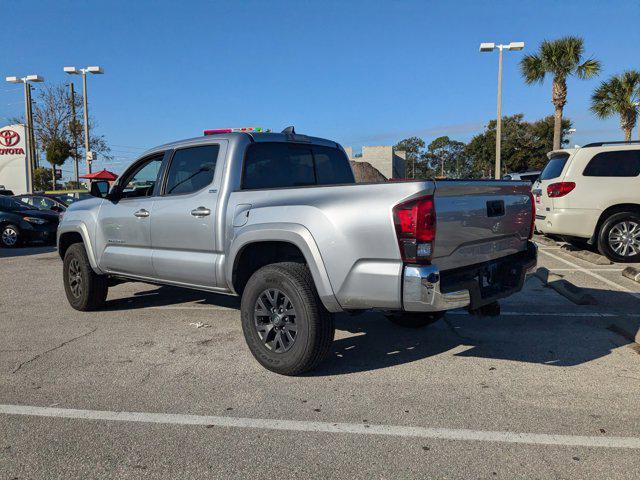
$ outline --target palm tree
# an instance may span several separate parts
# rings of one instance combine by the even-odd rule
[[[612,116],[618,114],[620,118],[620,126],[624,133],[626,141],[630,141],[633,130],[636,124],[638,112],[638,103],[640,100],[640,72],[632,70],[618,75],[614,75],[600,85],[594,92],[592,96],[591,111],[599,118],[604,119]]]
[[[601,69],[601,65],[599,61],[592,58],[583,61],[584,43],[581,38],[570,36],[551,41],[546,40],[542,42],[537,53],[524,56],[520,64],[522,74],[527,84],[542,83],[547,73],[553,76],[552,87],[552,102],[555,108],[553,150],[561,148],[561,137],[563,109],[566,103],[567,95],[567,86],[566,81],[569,76],[574,75],[581,79],[589,79],[597,75]]]

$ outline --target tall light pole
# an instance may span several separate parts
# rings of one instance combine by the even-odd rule
[[[85,149],[85,154],[87,166],[87,173],[91,173],[91,163],[93,159],[93,154],[90,150],[88,117],[88,109],[87,88],[86,73],[97,74],[103,74],[104,72],[102,68],[98,66],[90,66],[85,68],[68,67],[64,67],[64,72],[71,75],[78,74],[82,74],[83,86],[83,103],[84,125]]]
[[[498,78],[497,107],[496,145],[495,179],[501,179],[501,129],[502,125],[501,112],[502,82],[502,74],[503,50],[522,50],[525,46],[524,42],[512,42],[507,45],[491,43],[480,43],[480,52],[492,52],[497,48],[499,51]]]
[[[44,77],[37,75],[28,75],[24,77],[15,77],[17,76],[6,77],[7,82],[16,84],[20,83],[24,84],[25,110],[25,117],[27,136],[27,150],[28,154],[27,169],[27,187],[28,193],[33,193],[33,174],[35,158],[35,139],[32,114],[31,95],[31,87],[30,83],[38,83],[44,81]]]

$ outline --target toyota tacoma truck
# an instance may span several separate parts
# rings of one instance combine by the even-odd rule
[[[377,309],[398,325],[418,327],[434,322],[450,309],[480,309],[521,290],[527,273],[536,266],[537,249],[530,240],[536,212],[527,183],[509,181],[441,181],[426,180],[357,184],[343,148],[334,141],[298,134],[290,126],[280,134],[253,129],[223,129],[206,131],[202,137],[166,144],[147,151],[127,169],[109,189],[106,183],[92,182],[94,198],[69,205],[58,228],[58,252],[63,261],[64,292],[73,308],[83,311],[104,308],[109,286],[122,281],[139,281],[241,296],[241,322],[247,345],[259,364],[279,374],[294,375],[315,368],[330,350],[334,335],[333,313]]]

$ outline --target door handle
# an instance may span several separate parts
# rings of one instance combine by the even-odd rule
[[[138,217],[139,218],[145,218],[150,216],[150,212],[145,209],[141,209],[135,212],[134,211],[134,216]]]
[[[210,209],[201,206],[191,211],[191,215],[197,217],[202,217],[210,215],[211,212]]]

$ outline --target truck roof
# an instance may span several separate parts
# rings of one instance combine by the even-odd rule
[[[219,140],[227,140],[230,142],[236,142],[241,139],[248,138],[253,142],[282,142],[305,143],[333,147],[340,147],[337,142],[322,138],[298,134],[289,134],[265,132],[229,132],[225,133],[213,134],[174,141],[151,148],[142,153],[141,156],[145,156],[157,152],[185,146],[191,146],[204,145]]]

